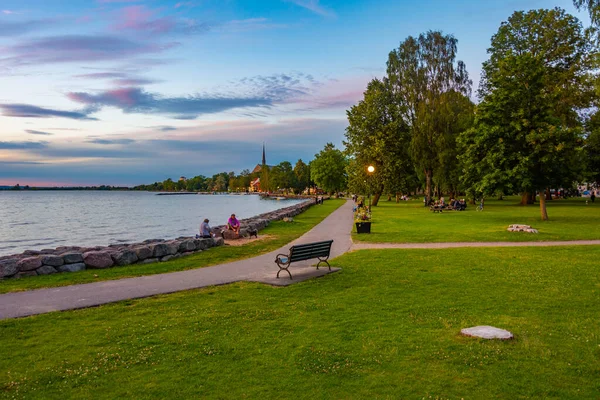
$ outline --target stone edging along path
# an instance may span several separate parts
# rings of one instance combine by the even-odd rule
[[[55,249],[33,250],[26,250],[24,253],[0,257],[0,280],[8,278],[21,278],[29,276],[54,274],[60,272],[75,272],[87,269],[101,269],[134,264],[145,264],[168,261],[183,256],[201,252],[213,247],[223,245],[224,241],[220,234],[224,226],[217,226],[212,228],[216,238],[198,239],[191,237],[181,237],[171,240],[153,239],[138,243],[91,247],[63,246]],[[248,236],[250,231],[259,231],[268,226],[270,222],[296,216],[315,204],[314,199],[245,219],[240,220],[241,225],[240,236]]]

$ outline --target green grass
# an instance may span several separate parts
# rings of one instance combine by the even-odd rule
[[[305,233],[319,223],[332,212],[343,204],[346,200],[328,200],[322,205],[309,208],[307,211],[295,217],[293,223],[278,221],[272,223],[265,229],[260,232],[261,235],[268,235],[272,238],[253,242],[243,246],[227,246],[212,248],[207,251],[167,262],[151,264],[142,264],[99,270],[95,269],[82,271],[74,273],[66,273],[15,279],[0,280],[0,293],[19,291],[86,283],[178,271],[209,266],[252,257],[274,250],[285,245]]]
[[[118,303],[95,308],[0,321],[0,397],[54,399],[83,398],[107,399],[124,398],[247,398],[270,399],[433,398],[506,399],[535,398],[596,399],[600,397],[600,274],[595,265],[600,256],[600,246],[578,247],[360,251],[335,259],[333,265],[344,268],[340,272],[282,289],[254,283],[241,283]],[[486,324],[511,330],[516,336],[513,341],[485,341],[460,336],[460,328]]]
[[[541,221],[540,217],[539,204],[522,207],[518,204],[520,199],[515,197],[509,197],[502,201],[494,200],[486,200],[484,212],[477,212],[474,205],[469,205],[467,210],[463,212],[454,211],[439,213],[433,213],[423,206],[422,198],[400,203],[380,201],[378,206],[373,208],[373,222],[370,234],[353,234],[353,241],[369,242],[414,243],[439,242],[478,242],[501,241],[542,241],[600,239],[600,203],[585,205],[585,199],[554,200],[547,203],[549,221]],[[512,224],[527,224],[539,230],[540,234],[520,233],[512,233],[505,230]]]

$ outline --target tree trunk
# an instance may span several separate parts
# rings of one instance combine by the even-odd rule
[[[497,200],[502,201],[503,199],[503,193],[500,193],[498,196]]]
[[[545,200],[550,201],[552,200],[552,196],[549,188],[547,188],[545,192]]]
[[[540,197],[539,195],[540,201],[540,207],[541,219],[544,221],[548,220],[548,216],[546,206],[546,199],[541,190],[540,192]],[[548,192],[550,191],[547,188]]]
[[[522,198],[520,204],[520,205],[525,206],[529,204],[529,193],[526,192],[522,194]]]
[[[536,193],[534,190],[534,192],[529,194],[529,197],[528,204],[535,204],[536,200]]]
[[[425,195],[427,199],[427,203],[428,205],[431,200],[432,196],[432,189],[431,185],[432,171],[430,170],[425,170],[424,173],[425,173],[426,181]]]
[[[399,203],[400,199],[400,194],[398,193],[397,192],[395,196],[396,200],[396,203]]]
[[[388,202],[391,201],[391,194],[388,194],[387,202],[388,200]]]
[[[371,205],[373,206],[377,206],[380,198],[381,197],[381,193],[376,193],[373,197],[373,199]]]

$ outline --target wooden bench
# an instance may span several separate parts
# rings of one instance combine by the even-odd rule
[[[441,206],[437,205],[433,205],[431,206],[430,207],[430,211],[436,212],[440,212],[441,214],[445,208]]]
[[[330,240],[328,241],[316,242],[307,244],[295,245],[290,248],[289,254],[278,254],[276,257],[275,262],[280,269],[277,274],[278,279],[281,271],[285,270],[289,275],[291,280],[293,279],[289,269],[290,263],[312,259],[318,259],[317,270],[322,262],[326,263],[331,271],[331,267],[327,260],[330,255],[331,246],[334,240]]]

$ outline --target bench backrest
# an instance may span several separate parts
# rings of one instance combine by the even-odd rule
[[[297,245],[290,247],[290,262],[301,261],[319,257],[325,257],[329,256],[331,247],[333,240],[318,242],[306,244]]]

